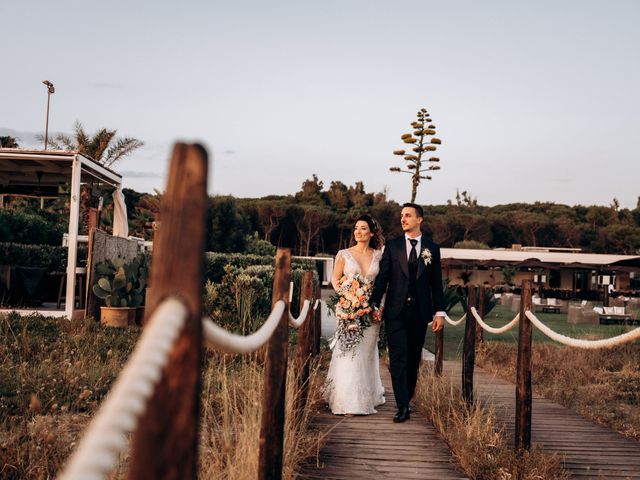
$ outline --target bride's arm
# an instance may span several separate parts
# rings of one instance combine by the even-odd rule
[[[336,257],[332,274],[332,278],[331,282],[334,290],[338,291],[338,283],[341,277],[343,276],[344,270],[345,261],[342,255],[339,253]]]

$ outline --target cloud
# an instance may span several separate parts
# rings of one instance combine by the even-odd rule
[[[123,177],[136,178],[164,178],[165,175],[163,173],[144,171],[121,171],[119,172]]]

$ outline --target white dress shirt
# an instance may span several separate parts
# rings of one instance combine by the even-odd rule
[[[409,240],[413,239],[417,240],[417,243],[415,248],[416,250],[417,257],[421,256],[420,255],[420,248],[422,235],[412,238],[405,234],[405,236],[406,242],[405,242],[407,254],[407,259],[409,259],[412,247],[411,243]]]
[[[414,239],[418,242],[415,247],[418,260],[420,257],[420,250],[422,235],[417,236],[412,238],[405,234],[407,255],[407,259],[409,259],[410,254],[413,247],[409,240]],[[437,311],[434,316],[442,316],[442,317],[446,316],[446,311]]]

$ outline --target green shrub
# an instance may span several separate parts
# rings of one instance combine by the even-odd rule
[[[50,272],[57,271],[61,272],[66,270],[67,260],[67,247],[46,245],[38,245],[11,243],[0,243],[0,265],[13,265],[27,267],[38,267],[47,268]],[[87,246],[78,246],[78,264],[86,263],[87,255]]]
[[[228,265],[224,268],[224,273],[220,282],[213,282],[207,279],[203,300],[204,310],[216,323],[229,330],[246,334],[257,329],[267,317],[271,310],[272,287],[275,271],[274,265],[251,265],[244,268]],[[310,268],[294,268],[291,275],[294,286],[291,304],[291,310],[294,315],[298,315],[298,309],[301,283],[303,275]],[[318,283],[318,273],[314,271],[314,285]]]
[[[220,283],[225,274],[225,266],[230,265],[239,268],[244,268],[261,265],[274,266],[274,255],[258,255],[252,254],[230,253],[208,252],[205,254],[204,281],[210,281],[214,283]],[[316,266],[315,262],[310,260],[302,260],[292,259],[292,269],[300,268],[310,270],[315,270]]]
[[[247,254],[252,254],[266,256],[275,256],[276,251],[276,247],[269,242],[265,240],[260,239],[257,232],[253,232],[255,234],[246,236],[246,246],[245,250]]]
[[[9,208],[0,210],[0,239],[4,242],[10,242],[27,244],[50,245],[60,245],[62,242],[63,235],[68,229],[68,223],[48,219],[41,215],[12,208]]]

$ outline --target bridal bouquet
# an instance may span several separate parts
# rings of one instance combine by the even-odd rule
[[[368,301],[372,291],[372,282],[359,274],[350,274],[342,277],[339,281],[337,293],[327,303],[334,312],[337,319],[337,326],[333,342],[339,342],[342,352],[353,351],[363,338],[364,332],[372,323],[372,308]]]

